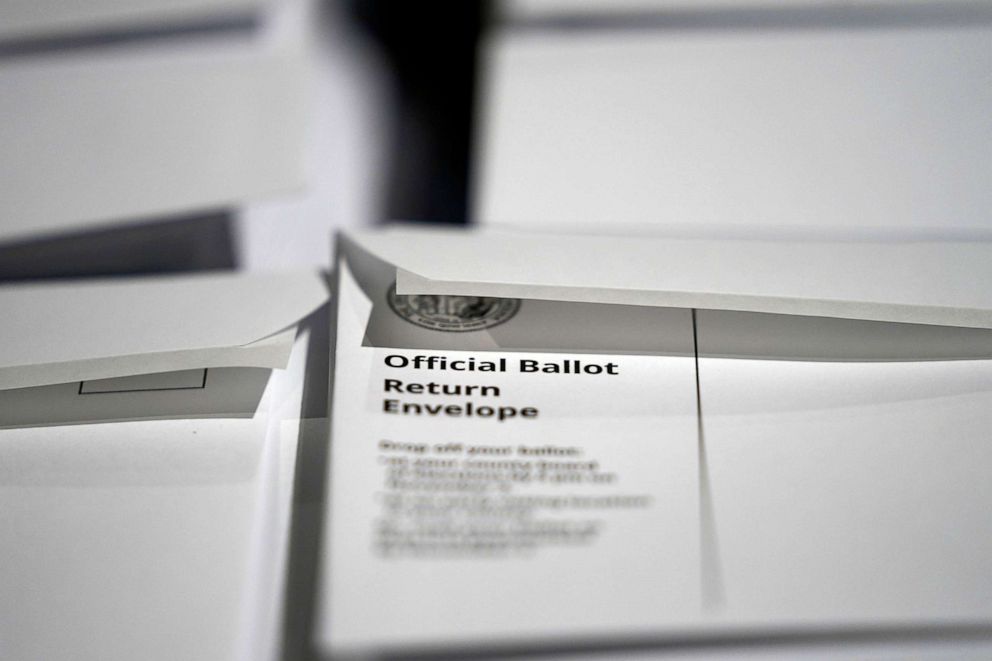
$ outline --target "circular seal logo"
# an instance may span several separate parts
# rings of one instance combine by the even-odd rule
[[[390,288],[387,295],[388,302],[393,311],[403,319],[421,327],[433,330],[453,332],[477,331],[493,327],[510,319],[518,312],[521,303],[519,299],[446,295],[397,295],[394,283]]]

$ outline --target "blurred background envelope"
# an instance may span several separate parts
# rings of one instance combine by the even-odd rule
[[[296,323],[327,299],[326,281],[317,273],[298,273],[165,277],[50,285],[15,285],[0,288],[0,308],[4,311],[0,327],[0,390],[130,375],[213,367],[284,367],[294,340]]]
[[[39,3],[5,3],[0,9],[0,150],[6,157],[0,165],[0,239],[23,239],[75,229],[110,226],[225,207],[302,189],[307,184],[301,156],[306,124],[306,77],[298,30],[281,30],[275,21],[265,21],[264,2],[203,0],[120,2],[116,0],[76,3],[49,0]]]
[[[174,1],[152,0],[92,0],[85,2],[66,2],[62,0],[35,0],[29,3],[23,2],[4,3],[0,10],[0,35],[6,39],[51,38],[58,36],[85,34],[100,29],[146,28],[150,25],[180,26],[201,24],[207,21],[215,23],[248,20],[263,4],[263,0],[186,0]]]
[[[452,294],[730,310],[984,328],[992,328],[992,294],[985,285],[992,277],[992,242],[873,237],[851,240],[792,237],[786,231],[781,238],[753,239],[673,238],[656,233],[640,235],[599,235],[489,228],[463,231],[395,228],[354,234],[355,239],[364,249],[397,266],[397,292],[401,294]]]

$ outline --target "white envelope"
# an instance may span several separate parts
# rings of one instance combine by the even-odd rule
[[[697,465],[691,319],[689,310],[527,301],[501,324],[452,332],[424,329],[390,307],[390,286],[395,270],[344,240],[339,246],[331,436],[318,619],[314,629],[319,649],[335,658],[387,652],[472,647],[498,642],[627,635],[693,626],[700,600]],[[428,447],[427,462],[457,458],[469,473],[485,468],[486,454],[434,455],[441,443],[477,445],[514,455],[489,455],[500,488],[490,492],[484,477],[481,491],[441,484],[436,495],[383,482],[392,451],[382,449],[383,441]],[[383,378],[497,385],[492,399],[383,394]],[[505,361],[508,369],[473,372],[389,369],[382,362],[390,354]],[[519,361],[616,362],[610,376],[518,372],[515,364]],[[431,406],[457,403],[467,407],[463,418],[384,414],[383,397],[397,397]],[[595,471],[611,471],[609,479],[571,481],[537,478],[536,471],[555,472],[565,457],[583,457]],[[486,418],[487,405],[510,408],[537,405],[532,417]],[[505,460],[536,477],[505,483]],[[401,513],[418,502],[425,519]],[[623,334],[630,327],[649,330],[640,337]],[[627,341],[637,349],[613,353]],[[454,496],[466,499],[463,504],[445,502]]]
[[[726,224],[747,231],[757,224],[799,227],[945,227],[989,229],[992,177],[988,156],[992,151],[992,90],[986,74],[992,64],[990,9],[987,2],[825,2],[789,1],[721,2],[624,2],[641,10],[612,24],[630,29],[553,29],[584,14],[571,3],[561,24],[551,2],[532,2],[510,12],[517,19],[489,39],[482,54],[486,72],[475,173],[474,218],[479,223],[540,221],[553,224],[688,223]]]
[[[205,420],[197,406],[231,384],[212,378],[203,389],[117,393],[75,397],[79,406],[103,407],[107,398],[134,417],[153,400],[173,408],[168,418],[92,424],[66,424],[60,420],[0,431],[0,548],[4,548],[4,562],[0,564],[0,658],[61,660],[200,659],[269,660],[279,658],[295,465],[309,338],[304,330],[294,344],[286,370],[217,369],[237,378],[253,371],[262,375],[263,396],[256,408],[234,415],[224,411]],[[48,397],[52,419],[65,414],[59,408],[68,402],[55,387],[0,391],[0,413],[13,415],[8,397],[22,393]]]
[[[324,278],[319,273],[293,273],[285,274],[223,274],[75,282],[67,284],[28,284],[0,287],[0,390],[136,375],[222,367],[284,367],[292,347],[297,322],[324,302],[328,294]]]
[[[837,242],[672,240],[648,236],[629,239],[506,230],[450,231],[395,228],[350,236],[384,273],[365,285],[367,325],[347,328],[352,338],[364,329],[364,345],[442,350],[502,351],[572,342],[570,326],[608,328],[594,318],[593,308],[613,310],[621,344],[638,335],[627,326],[643,323],[661,355],[680,356],[677,344],[665,345],[678,331],[648,313],[690,313],[660,306],[725,307],[693,310],[691,323],[696,382],[657,392],[660,399],[690,396],[697,401],[698,492],[667,504],[693,512],[699,524],[699,604],[688,613],[670,608],[636,634],[609,627],[586,633],[592,638],[664,644],[669,640],[706,641],[714,637],[843,636],[855,631],[872,636],[986,636],[992,625],[992,529],[986,515],[992,500],[984,475],[992,457],[984,440],[992,406],[992,329],[946,325],[963,320],[987,327],[990,305],[979,283],[988,282],[988,245],[947,242]],[[548,306],[566,316],[569,304],[584,308],[560,328],[534,314],[530,342],[493,326],[474,343],[455,333],[432,333],[407,323],[406,343],[383,329],[392,319],[385,299],[389,278],[396,276],[396,292],[410,294],[521,297],[520,310]],[[430,644],[556,645],[551,628],[506,643],[501,630],[466,642],[461,628],[447,631],[438,623]],[[361,371],[339,372],[335,386],[374,392],[379,383],[364,383]],[[404,639],[371,633],[364,642],[424,644],[415,634]],[[336,485],[338,503],[363,487],[356,478]],[[337,427],[336,448],[360,438]],[[391,604],[420,595],[376,593]],[[350,261],[357,278],[371,280],[358,259]],[[491,593],[493,612],[514,606]],[[411,429],[396,422],[394,435],[401,438]],[[629,398],[621,393],[613,404],[620,411]],[[629,353],[651,353],[645,342]],[[892,317],[929,323],[892,323]],[[338,601],[339,612],[348,609],[348,598]],[[604,619],[614,608],[603,602]],[[606,352],[603,344],[583,349]]]
[[[281,30],[274,29],[129,43],[108,47],[6,57],[0,65],[0,202],[0,237],[17,239],[74,228],[184,214],[198,210],[231,207],[269,194],[300,189],[305,185],[303,162],[305,75],[299,30]]]

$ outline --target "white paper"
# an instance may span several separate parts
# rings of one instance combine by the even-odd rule
[[[361,292],[344,261],[340,265],[328,507],[318,640],[323,651],[337,653],[443,645],[468,646],[516,640],[564,640],[571,636],[615,636],[682,626],[697,616],[701,607],[694,369],[692,357],[407,349],[361,346],[374,303]],[[507,372],[432,370],[387,366],[387,360],[506,361]],[[520,373],[521,361],[599,365],[599,374]],[[497,390],[442,396],[396,389],[414,384],[487,385]],[[682,319],[681,333],[691,342],[689,311],[668,311]],[[409,404],[421,404],[420,414],[405,412]],[[460,333],[444,333],[457,348]]]
[[[91,424],[62,424],[0,430],[0,578],[0,658],[62,660],[202,659],[206,661],[278,658],[294,464],[306,349],[306,337],[298,342],[286,371],[273,372],[257,410],[238,416],[219,408],[208,420],[189,398],[225,384],[208,380],[207,390],[195,390],[75,395],[82,405],[101,406],[107,397],[117,397],[120,408],[137,417],[151,398],[167,399],[182,393],[188,406],[165,419]],[[0,398],[20,392],[8,389]]]
[[[614,223],[731,225],[746,230],[758,224],[792,227],[992,228],[988,210],[992,205],[992,87],[987,76],[992,64],[992,29],[985,3],[964,3],[964,18],[954,18],[954,3],[945,2],[928,12],[894,6],[880,13],[893,19],[889,25],[811,24],[760,29],[755,20],[741,28],[726,20],[716,29],[643,29],[646,20],[627,30],[504,31],[493,36],[484,49],[485,88],[474,190],[474,219],[483,224],[496,222],[607,225]],[[900,10],[923,19],[900,21]]]
[[[992,360],[860,359],[844,361],[724,358],[723,341],[733,333],[761,330],[753,324],[737,323],[741,314],[700,311],[697,316],[700,391],[706,470],[712,487],[715,540],[723,598],[719,621],[739,627],[764,626],[827,630],[855,626],[929,626],[992,623],[992,521],[987,514],[992,497],[986,473],[992,457],[987,430],[992,401]],[[918,351],[925,352],[926,338],[918,338]],[[807,334],[806,343],[813,347],[819,339]]]
[[[318,273],[240,274],[139,278],[59,284],[12,285],[0,288],[0,306],[5,311],[0,324],[0,388],[16,388],[146,373],[233,366],[284,367],[292,345],[296,323],[326,300],[327,290],[323,277]]]
[[[461,231],[395,228],[352,235],[363,248],[398,267],[397,291],[405,294],[420,293],[451,294],[750,311],[987,328],[992,327],[992,290],[979,284],[992,280],[992,241],[876,240],[872,241],[704,239],[669,238],[655,233],[638,236],[600,235],[487,228]]]
[[[0,237],[18,239],[73,228],[127,222],[239,205],[275,193],[300,189],[305,183],[302,161],[305,77],[299,36],[269,35],[260,31],[170,40],[9,58],[0,65],[0,154]]]
[[[245,556],[255,503],[255,486],[263,437],[253,420],[165,421],[0,431],[2,454],[0,481],[0,547],[5,558],[0,573],[0,619],[5,623],[0,640],[0,657],[16,659],[116,659],[155,658],[222,659],[237,631],[239,602],[244,596]]]

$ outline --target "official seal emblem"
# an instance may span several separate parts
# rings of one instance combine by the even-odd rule
[[[390,307],[399,316],[409,322],[421,327],[433,330],[452,332],[462,332],[482,330],[496,326],[509,320],[517,313],[521,304],[519,299],[446,295],[400,295],[396,293],[395,282],[388,291],[387,298]]]

